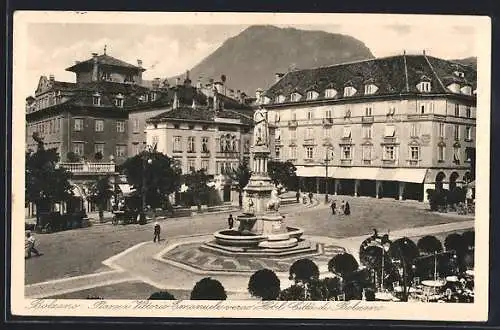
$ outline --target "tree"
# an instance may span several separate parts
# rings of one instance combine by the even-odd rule
[[[284,162],[276,161],[268,161],[268,174],[275,185],[280,185],[280,184],[288,190],[295,190],[297,187],[298,179],[296,173],[296,168],[292,162],[288,161]]]
[[[88,198],[89,201],[96,204],[98,206],[99,214],[99,218],[100,222],[103,222],[104,217],[103,215],[104,209],[107,203],[114,193],[113,188],[109,182],[109,178],[108,176],[100,178],[93,184],[90,186]]]
[[[239,206],[241,209],[243,202],[243,192],[249,181],[251,176],[251,172],[249,166],[247,158],[243,158],[243,160],[239,162],[238,167],[229,174],[232,180],[237,182],[236,186],[239,194]]]
[[[351,254],[347,253],[342,253],[334,256],[328,263],[328,268],[330,272],[340,274],[343,279],[346,275],[355,271],[359,268],[358,262],[356,260]]]
[[[463,240],[464,238],[464,243],[467,248],[467,250],[474,250],[475,244],[475,232],[473,231],[467,231],[462,234]]]
[[[430,254],[439,253],[443,250],[441,242],[434,236],[431,235],[427,235],[419,239],[417,243],[417,246],[421,254]]]
[[[207,184],[209,182],[210,178],[204,169],[199,169],[201,170],[193,171],[183,176],[183,181],[188,187],[187,195],[189,196],[193,204],[197,205],[199,209],[202,203],[207,203],[210,189]]]
[[[220,282],[216,280],[209,277],[206,277],[196,283],[191,293],[190,298],[192,300],[226,300],[227,296],[226,292],[224,288]]]
[[[249,279],[248,288],[249,293],[253,296],[261,298],[263,300],[275,300],[278,298],[280,291],[280,281],[275,272],[269,269],[261,269],[253,274]]]
[[[32,137],[38,144],[37,152],[31,153],[27,152],[25,155],[25,197],[26,201],[36,204],[36,228],[40,228],[40,214],[51,211],[54,203],[58,201],[67,201],[72,195],[72,187],[69,181],[71,177],[71,173],[65,169],[57,166],[60,158],[56,148],[46,150],[42,141],[35,132]]]
[[[160,292],[155,292],[147,299],[150,300],[176,300],[176,298],[170,293],[166,291],[158,291]]]
[[[319,269],[317,265],[313,261],[309,259],[301,259],[294,262],[291,266],[289,270],[290,279],[294,280],[297,284],[298,282],[307,283],[319,279]]]
[[[120,168],[126,176],[128,183],[132,185],[135,190],[134,195],[141,196],[143,191],[143,183],[145,183],[145,198],[147,205],[154,207],[160,207],[168,197],[168,195],[178,190],[180,185],[181,171],[173,159],[153,149],[154,150],[144,150],[139,154],[126,160]]]

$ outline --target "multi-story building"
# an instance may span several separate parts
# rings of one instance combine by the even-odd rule
[[[449,188],[471,180],[471,162],[475,156],[476,94],[476,70],[471,67],[424,55],[404,55],[289,72],[285,75],[277,73],[277,81],[264,93],[257,92],[259,103],[268,110],[270,120],[276,127],[276,155],[282,160],[290,160],[297,166],[297,175],[301,178],[303,190],[334,193],[426,200],[425,191],[438,185]]]

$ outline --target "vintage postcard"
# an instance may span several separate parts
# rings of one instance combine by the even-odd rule
[[[491,21],[488,17],[420,15],[227,13],[53,12],[19,11],[14,14],[13,67],[12,223],[11,306],[13,315],[40,316],[89,316],[364,319],[486,321],[488,316],[488,280]]]

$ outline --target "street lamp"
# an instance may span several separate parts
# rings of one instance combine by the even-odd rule
[[[325,204],[328,204],[329,202],[328,189],[328,169],[329,163],[332,159],[329,158],[329,151],[332,151],[332,157],[333,155],[333,147],[326,147],[326,156],[324,162],[325,160]]]
[[[146,217],[145,213],[146,205],[146,195],[147,191],[146,186],[146,165],[148,165],[152,164],[152,159],[147,157],[149,153],[146,149],[142,156],[142,201],[140,217],[140,223],[145,225],[146,221]]]
[[[381,245],[382,250],[382,264],[381,275],[380,292],[384,292],[384,270],[385,256],[387,252],[388,252],[390,247],[390,243],[388,242],[386,242]]]

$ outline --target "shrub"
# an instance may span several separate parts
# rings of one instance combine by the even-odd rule
[[[333,277],[335,278],[325,278],[321,280],[322,284],[325,289],[326,293],[326,300],[331,300],[335,298],[342,293],[342,285],[341,280],[337,277]]]
[[[330,272],[340,274],[343,278],[347,274],[356,271],[359,267],[359,265],[355,258],[349,253],[342,253],[334,256],[333,258],[329,260],[328,264],[328,268]]]
[[[432,189],[428,189],[426,190],[428,197],[429,203],[431,211],[438,211],[443,208],[447,205],[447,202],[448,190],[444,189],[437,189],[439,190]]]
[[[294,262],[289,269],[290,279],[296,282],[301,282],[308,283],[314,280],[319,278],[319,268],[314,262],[309,259],[301,259]]]
[[[417,243],[417,246],[421,254],[429,254],[438,253],[442,252],[443,248],[441,243],[436,237],[431,235],[427,235],[419,239]]]
[[[209,277],[206,277],[196,283],[191,293],[190,300],[226,300],[227,296],[224,288],[220,282],[216,280]]]
[[[66,157],[68,162],[78,162],[80,161],[80,157],[75,153],[71,151],[67,153]]]
[[[248,290],[251,295],[257,297],[261,298],[263,300],[276,300],[280,293],[280,281],[274,272],[274,271],[267,269],[263,269],[254,273],[250,278],[248,285]]]
[[[345,295],[345,299],[346,301],[353,300],[361,300],[363,295],[363,289],[362,284],[357,281],[350,281],[346,283],[345,282],[343,289]]]
[[[279,300],[284,301],[323,301],[327,300],[329,295],[327,286],[325,281],[315,279],[307,283],[295,284],[284,290],[280,292]]]
[[[388,253],[391,257],[405,262],[405,265],[411,265],[414,259],[418,257],[419,253],[418,247],[412,240],[407,237],[402,237],[392,242],[390,247]]]
[[[462,234],[462,236],[464,241],[465,247],[466,245],[467,250],[474,250],[475,244],[475,232],[473,231],[467,231]]]
[[[444,246],[446,251],[454,251],[460,256],[466,251],[467,247],[466,247],[464,238],[460,235],[456,233],[453,233],[448,235],[445,239]]]
[[[365,289],[365,297],[366,301],[375,301],[375,290],[371,289]]]
[[[166,291],[158,291],[160,292],[155,292],[147,299],[150,300],[176,300],[176,299],[173,295]]]

